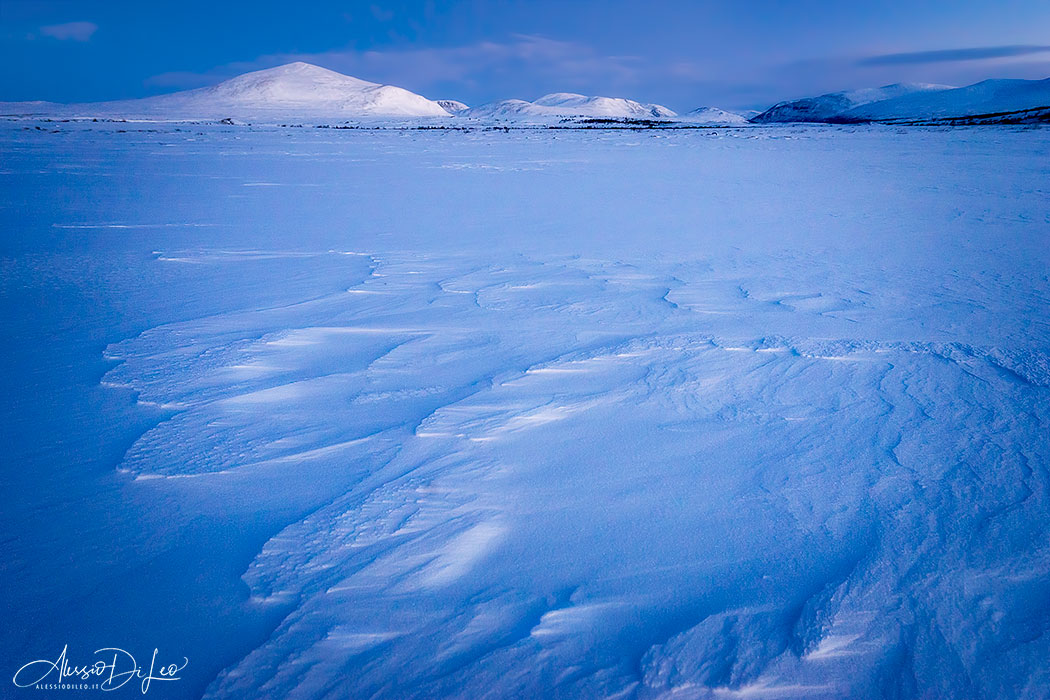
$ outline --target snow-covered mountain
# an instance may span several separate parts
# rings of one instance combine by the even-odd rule
[[[965,87],[942,91],[911,94],[868,104],[852,109],[846,113],[847,117],[869,120],[924,119],[929,118],[963,117],[993,114],[1050,107],[1050,79],[1038,80],[1012,80],[998,79],[984,81]]]
[[[504,100],[490,103],[468,110],[464,114],[471,117],[519,120],[542,120],[554,118],[579,117],[634,118],[660,119],[676,117],[676,113],[661,105],[640,103],[630,99],[595,96],[588,96],[572,93],[551,93],[532,102],[516,99]]]
[[[740,124],[744,124],[748,122],[748,118],[740,114],[723,110],[715,107],[704,106],[693,110],[680,117],[685,121],[702,124],[725,125]]]
[[[77,116],[142,116],[171,119],[194,118],[235,118],[239,119],[278,118],[446,117],[450,114],[436,102],[399,87],[373,83],[303,62],[296,62],[273,68],[247,73],[212,86],[142,99],[75,105],[62,105],[48,111]]]
[[[830,93],[810,98],[781,102],[751,119],[754,123],[799,122],[825,122],[842,120],[847,113],[856,108],[861,106],[911,95],[935,93],[953,89],[951,86],[915,83],[900,83],[880,87]]]
[[[462,102],[455,100],[450,100],[447,99],[443,100],[437,100],[437,103],[450,114],[454,114],[468,110],[469,106]]]
[[[984,81],[966,87],[956,88],[940,85],[918,84],[899,84],[876,88],[834,93],[777,104],[750,120],[759,123],[788,122],[830,122],[897,121],[962,118],[1050,108],[1050,79],[1038,80],[997,79]]]
[[[518,99],[501,100],[472,108],[456,100],[432,100],[399,87],[370,82],[300,61],[268,69],[250,72],[212,86],[136,100],[66,105],[47,102],[0,102],[0,114],[75,117],[139,117],[157,119],[317,120],[322,119],[443,117],[452,115],[484,119],[543,122],[578,117],[589,118],[673,119],[702,124],[899,121],[980,117],[1030,110],[1050,111],[1050,80],[988,80],[962,88],[932,84],[900,83],[881,87],[838,92],[776,104],[760,114],[740,114],[705,105],[680,117],[663,105],[643,103],[628,99],[567,93],[551,93],[531,102]]]

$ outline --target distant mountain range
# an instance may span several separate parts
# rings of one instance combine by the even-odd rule
[[[618,118],[667,119],[677,117],[675,112],[663,106],[655,104],[644,104],[624,98],[617,98],[586,96],[573,93],[553,93],[540,98],[532,102],[516,99],[498,101],[467,110],[465,116],[485,118],[518,119],[538,119],[543,120],[562,117],[597,117]]]
[[[592,117],[638,119],[676,119],[677,113],[661,105],[640,103],[630,99],[581,95],[573,93],[553,93],[531,102],[520,100],[504,100],[472,108],[454,99],[432,100],[399,87],[377,84],[302,62],[296,62],[277,67],[248,73],[209,87],[135,100],[67,105],[44,102],[0,103],[0,113],[68,117],[136,117],[156,119],[217,119],[258,120],[450,117],[544,122],[577,117]],[[743,123],[744,117],[712,108],[703,108],[714,110],[702,119],[714,123]]]
[[[273,68],[248,73],[209,87],[135,100],[69,105],[44,102],[0,103],[0,114],[50,116],[72,118],[111,117],[176,120],[197,119],[231,119],[248,121],[357,119],[380,118],[464,118],[529,122],[552,122],[576,118],[687,122],[700,125],[733,125],[805,122],[830,123],[945,121],[955,123],[1050,121],[1050,80],[989,80],[963,88],[926,84],[895,84],[882,87],[840,92],[779,103],[761,113],[735,113],[707,106],[679,115],[664,106],[615,97],[588,96],[572,93],[552,93],[531,102],[514,98],[472,107],[455,100],[432,100],[399,87],[373,83],[299,61]]]
[[[1011,121],[1011,115],[1018,121],[1045,121],[1050,113],[1050,79],[1040,80],[988,80],[962,88],[925,84],[896,84],[877,88],[835,93],[779,103],[751,119],[755,123],[812,122],[829,123],[955,121]]]

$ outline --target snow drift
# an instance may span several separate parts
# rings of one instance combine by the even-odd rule
[[[352,698],[1048,698],[1050,685],[1050,346],[1046,176],[1050,130],[740,129],[655,131],[242,129],[51,123],[45,133],[0,121],[5,186],[0,191],[8,336],[5,477],[21,480],[0,512],[1,554],[19,578],[4,590],[0,648],[19,650],[121,646],[190,656],[182,697],[315,699]],[[109,371],[98,386],[103,346]]]

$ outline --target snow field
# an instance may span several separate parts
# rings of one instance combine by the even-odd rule
[[[280,500],[294,503],[242,571],[248,601],[228,603],[278,619],[208,685],[206,697],[1046,697],[1048,420],[1050,361],[1045,131],[757,128],[684,133],[360,131],[202,127],[154,132],[74,125],[56,134],[4,136],[20,175],[76,182],[83,198],[65,202],[58,187],[37,187],[46,204],[10,230],[28,232],[11,243],[108,259],[116,250],[136,252],[107,279],[124,280],[156,269],[183,282],[172,300],[145,286],[124,304],[174,309],[107,347],[106,388],[130,387],[142,409],[161,412],[119,460],[127,509],[177,499],[190,514],[209,506],[225,539]],[[25,564],[27,586],[52,576]],[[195,577],[192,567],[171,567],[169,578]],[[178,513],[157,530],[182,528]]]

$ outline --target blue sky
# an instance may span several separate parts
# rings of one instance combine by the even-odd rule
[[[6,68],[0,76],[0,100],[90,101],[137,97],[206,85],[251,70],[301,59],[369,80],[400,85],[435,99],[454,98],[473,104],[510,97],[532,99],[555,90],[621,96],[661,103],[678,110],[709,104],[729,108],[764,107],[778,100],[841,89],[907,81],[966,84],[990,77],[1050,78],[1050,3],[1045,0],[919,0],[858,3],[820,0],[726,2],[651,0],[560,1],[410,0],[383,2],[193,0],[138,2],[123,0],[0,0],[0,51]]]

